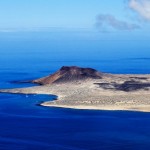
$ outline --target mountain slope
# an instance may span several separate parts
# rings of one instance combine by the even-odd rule
[[[103,74],[103,73],[97,71],[97,70],[90,68],[83,68],[75,66],[70,66],[72,67],[67,66],[63,66],[62,68],[55,73],[49,76],[38,79],[32,81],[32,83],[35,83],[43,85],[54,83],[58,83],[69,82],[81,80],[90,79],[101,79]]]

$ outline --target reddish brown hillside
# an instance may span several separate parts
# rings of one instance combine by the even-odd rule
[[[63,66],[62,68],[55,73],[49,76],[38,79],[32,81],[33,83],[37,83],[42,85],[54,83],[59,83],[75,81],[88,79],[92,78],[93,79],[98,79],[102,78],[102,73],[97,71],[97,70],[90,68],[82,68],[74,66],[69,67],[67,66]]]

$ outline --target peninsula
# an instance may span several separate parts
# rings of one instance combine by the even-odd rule
[[[26,88],[6,89],[1,89],[0,92],[7,93],[11,93],[34,94],[42,94],[57,95],[57,100],[50,101],[44,102],[40,104],[41,106],[56,107],[72,108],[79,109],[84,109],[107,110],[122,110],[139,111],[150,112],[150,74],[139,74],[141,75],[133,74],[112,74],[100,72],[94,69],[90,68],[83,68],[75,66],[64,66],[54,74],[38,79],[33,80],[28,82],[39,84],[38,86],[30,87]]]

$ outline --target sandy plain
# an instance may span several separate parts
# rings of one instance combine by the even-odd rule
[[[78,109],[83,109],[106,110],[122,110],[137,111],[150,112],[150,75],[113,75],[109,74],[108,76],[107,74],[101,79],[89,79],[70,82],[59,83],[55,84],[55,83],[47,85],[37,86],[25,88],[9,89],[4,89],[0,90],[0,92],[7,93],[11,93],[34,94],[41,94],[56,95],[58,99],[40,103],[41,106],[52,107],[60,107]]]

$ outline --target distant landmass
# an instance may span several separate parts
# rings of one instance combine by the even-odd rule
[[[53,74],[48,76],[30,81],[27,81],[33,83],[40,84],[40,86],[36,86],[27,88],[5,89],[0,90],[0,92],[11,93],[35,94],[48,94],[57,95],[58,99],[53,101],[45,102],[41,103],[42,106],[57,107],[74,108],[79,109],[86,109],[109,110],[124,110],[141,111],[145,111],[150,112],[150,74],[145,75],[141,74],[114,74],[104,73],[91,68],[85,68],[74,66],[63,66],[62,68]]]

